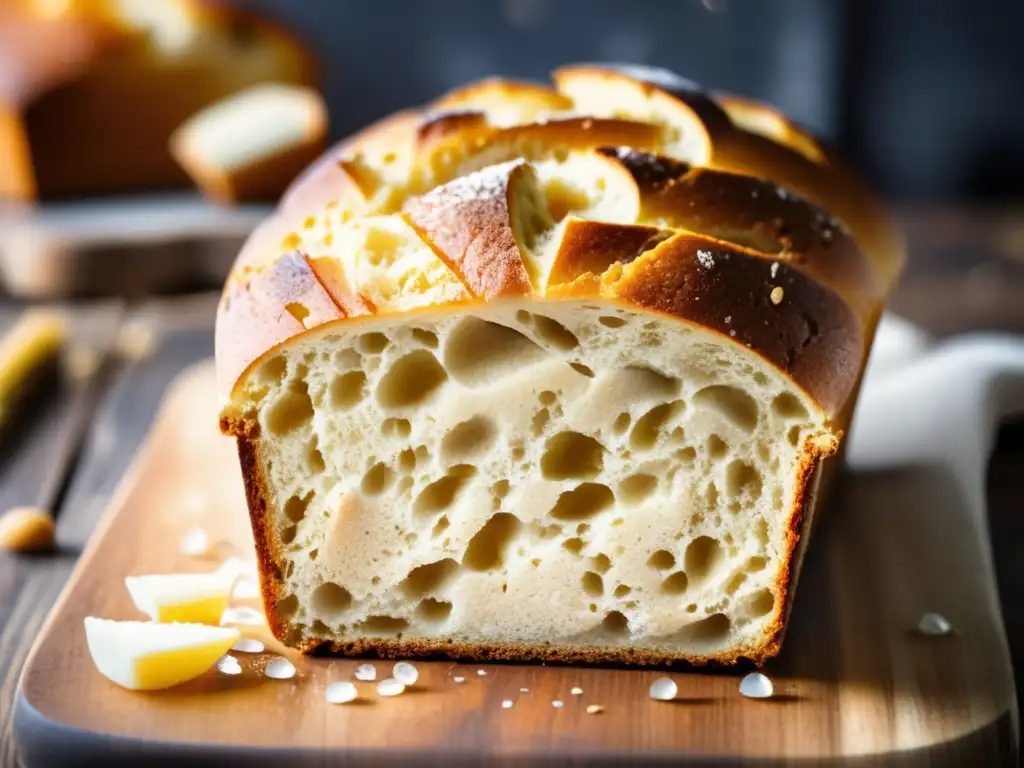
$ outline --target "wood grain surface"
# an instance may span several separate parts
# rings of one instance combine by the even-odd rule
[[[176,383],[139,458],[96,534],[36,645],[24,673],[18,731],[27,765],[79,764],[90,757],[102,764],[191,757],[221,764],[229,759],[251,765],[345,757],[355,762],[519,764],[526,759],[582,763],[701,762],[730,765],[743,761],[859,764],[1012,765],[1016,755],[1014,692],[994,587],[981,560],[987,545],[957,513],[956,488],[944,474],[921,468],[846,476],[824,513],[805,565],[784,653],[765,670],[775,681],[777,698],[760,702],[739,697],[736,674],[670,674],[679,684],[678,702],[651,702],[646,691],[658,672],[614,669],[421,663],[421,683],[400,698],[379,700],[369,684],[360,684],[360,703],[339,708],[324,703],[326,683],[351,678],[354,660],[298,659],[299,677],[293,681],[270,681],[259,674],[267,656],[243,657],[245,672],[239,679],[211,674],[173,691],[147,695],[122,691],[97,674],[84,647],[83,617],[137,618],[122,584],[126,574],[211,570],[228,551],[206,561],[182,556],[177,549],[182,532],[199,524],[244,557],[249,538],[232,444],[217,435],[212,367],[204,363]],[[912,632],[920,613],[940,605],[958,629],[951,637],[925,638]],[[591,703],[604,706],[604,714],[585,714]]]

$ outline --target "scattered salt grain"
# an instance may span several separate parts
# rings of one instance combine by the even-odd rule
[[[478,669],[477,671],[477,675],[482,677],[487,675],[488,674],[486,670],[482,669]]]
[[[241,637],[232,645],[231,649],[238,652],[249,653],[262,653],[265,649],[264,643],[257,639],[245,637]]]
[[[221,625],[264,625],[266,622],[266,617],[259,611],[250,607],[244,606],[240,607],[229,607],[223,613],[220,621]]]
[[[296,674],[296,669],[292,662],[287,659],[278,657],[272,660],[268,663],[264,671],[264,675],[269,678],[283,680],[292,679]]]
[[[224,655],[217,660],[216,667],[221,674],[232,676],[241,675],[242,669],[237,659],[230,655]]]
[[[377,683],[377,692],[379,696],[390,697],[401,695],[405,690],[405,685],[397,680],[391,678],[387,678]]]
[[[605,711],[603,706],[599,705],[589,705],[586,709],[586,714],[601,714]]]
[[[206,531],[200,528],[196,528],[188,531],[180,538],[179,550],[182,555],[198,557],[207,554],[210,549],[210,542],[209,537]]]
[[[503,700],[502,703],[502,708],[505,709],[510,709],[514,706],[514,702],[511,700]]]
[[[698,261],[703,268],[710,269],[714,267],[714,256],[710,251],[698,250],[696,255]]]
[[[583,694],[583,689],[579,687],[573,687],[570,692],[573,695],[578,696]]]
[[[330,683],[325,690],[326,701],[331,704],[345,704],[354,701],[358,695],[357,689],[353,683],[345,681]]]
[[[464,683],[465,679],[463,676],[456,676],[452,678],[454,683],[459,684],[460,684]]]
[[[778,271],[779,267],[779,262],[773,262],[770,269],[770,274],[773,279],[777,276]]]
[[[364,663],[357,666],[354,672],[354,676],[357,680],[364,681],[372,681],[376,680],[376,670],[373,664]]]
[[[560,709],[564,707],[564,702],[560,700],[553,700],[552,703],[552,707],[558,709]]]
[[[406,662],[399,662],[394,665],[392,673],[392,677],[403,685],[408,686],[414,685],[418,679],[418,670],[413,664]]]
[[[770,698],[774,693],[774,689],[772,681],[766,676],[759,672],[754,672],[745,676],[741,681],[739,686],[739,690],[742,695],[749,698]]]
[[[943,616],[937,613],[929,612],[922,616],[917,626],[917,631],[922,634],[932,636],[941,636],[950,634],[952,631],[952,627],[949,621]]]
[[[770,295],[770,299],[773,304],[776,305],[780,304],[782,302],[784,295],[784,291],[782,287],[777,286],[772,289]]]
[[[669,701],[674,699],[678,691],[678,686],[671,678],[659,678],[652,683],[649,692],[650,698],[661,701]]]

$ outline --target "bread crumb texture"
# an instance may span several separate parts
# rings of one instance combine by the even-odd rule
[[[875,321],[902,254],[891,246],[887,221],[837,197],[846,172],[832,168],[808,135],[783,133],[778,122],[743,120],[778,132],[768,137],[733,123],[725,106],[667,73],[571,67],[556,73],[557,88],[492,80],[448,94],[430,109],[404,112],[367,129],[308,170],[240,254],[217,314],[217,364],[223,397],[222,430],[237,437],[270,625],[280,639],[307,652],[645,664],[760,661],[778,651],[812,506],[815,471],[846,425]],[[728,165],[752,146],[744,173]],[[828,211],[834,197],[856,220]]]

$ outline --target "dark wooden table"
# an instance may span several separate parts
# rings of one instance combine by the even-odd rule
[[[212,329],[217,295],[209,293],[131,303],[115,299],[63,307],[72,319],[75,338],[98,349],[114,349],[126,325],[154,332],[154,348],[143,357],[115,356],[94,381],[95,411],[82,384],[56,384],[34,400],[0,442],[0,508],[35,503],[53,478],[52,465],[67,447],[64,424],[79,414],[87,413],[90,426],[81,452],[58,497],[57,552],[31,556],[0,554],[0,766],[17,765],[10,723],[19,673],[30,646],[123,473],[143,439],[167,384],[186,365],[212,355]],[[1024,210],[932,209],[904,213],[911,253],[911,263],[890,307],[939,337],[979,330],[1024,333]],[[1024,521],[1019,483],[1024,472],[1024,418],[1002,428],[989,470],[988,483],[990,523],[1002,604],[1017,680],[1018,696],[1024,689]],[[21,307],[0,303],[0,331],[12,323]]]

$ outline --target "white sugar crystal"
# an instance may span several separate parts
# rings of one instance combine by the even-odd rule
[[[240,637],[232,646],[232,650],[245,653],[262,653],[265,649],[264,643],[257,639],[245,637]]]
[[[552,707],[558,709],[560,709],[564,707],[564,702],[560,700],[553,700],[552,703]]]
[[[649,693],[651,698],[660,701],[669,701],[674,699],[678,691],[678,687],[675,681],[669,678],[659,678],[652,683]]]
[[[418,679],[418,670],[413,664],[406,662],[399,662],[394,665],[392,673],[393,678],[406,686],[414,685]]]
[[[477,671],[477,675],[482,677],[483,676],[487,676],[487,671],[483,669],[478,669]]]
[[[267,622],[264,615],[258,611],[250,607],[230,607],[226,609],[222,615],[220,623],[224,625],[263,625]]]
[[[241,675],[242,669],[237,659],[230,655],[224,655],[217,661],[216,666],[217,670],[222,674],[232,676]]]
[[[405,685],[398,681],[392,678],[387,678],[377,683],[377,692],[380,696],[391,697],[401,695],[405,690]]]
[[[511,700],[503,700],[502,703],[502,708],[506,709],[510,709],[514,706],[514,702]]]
[[[292,662],[287,659],[278,657],[269,662],[264,671],[264,675],[269,678],[283,680],[292,679],[296,674],[296,669]]]
[[[357,666],[354,672],[354,676],[357,680],[364,681],[372,681],[376,680],[376,670],[373,664],[364,663]]]
[[[741,681],[739,686],[739,690],[742,695],[749,698],[770,698],[774,693],[774,689],[772,681],[766,676],[759,672],[754,672],[745,676]]]
[[[529,688],[523,687],[524,688],[520,688],[520,692],[524,694],[528,694],[529,692]]]
[[[578,696],[583,694],[583,689],[579,687],[573,687],[570,691],[572,695]]]
[[[452,678],[454,683],[459,684],[460,684],[464,683],[465,679],[463,676],[456,676]]]
[[[244,576],[237,578],[231,593],[231,597],[235,599],[242,600],[257,599],[260,595],[258,582]]]
[[[206,531],[200,528],[196,528],[188,531],[181,537],[179,547],[180,553],[187,556],[201,556],[207,554],[210,549],[210,542],[209,537]]]
[[[344,704],[354,701],[358,695],[356,687],[353,683],[346,681],[330,683],[325,690],[326,702],[333,704]]]
[[[714,267],[714,256],[710,251],[698,250],[696,255],[698,261],[703,268],[709,269]]]
[[[939,613],[929,612],[922,616],[917,626],[918,632],[925,635],[936,636],[949,635],[952,631],[952,627],[949,621]]]

